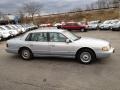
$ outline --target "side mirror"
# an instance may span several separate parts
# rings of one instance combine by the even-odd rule
[[[70,43],[71,41],[72,40],[66,39],[66,43]]]

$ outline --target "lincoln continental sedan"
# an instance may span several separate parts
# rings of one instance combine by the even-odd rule
[[[114,48],[112,48],[111,44],[107,41],[99,39],[84,37],[79,37],[72,33],[66,30],[56,29],[51,29],[39,30],[40,29],[28,32],[21,36],[7,41],[6,47],[6,51],[9,53],[12,53],[20,55],[21,58],[25,60],[30,60],[34,57],[56,57],[69,58],[73,58],[84,64],[89,64],[93,61],[98,59],[105,58],[109,57],[115,51]]]

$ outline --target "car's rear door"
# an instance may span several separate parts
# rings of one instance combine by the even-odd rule
[[[39,55],[46,55],[50,53],[49,48],[50,50],[50,46],[48,44],[48,34],[45,32],[41,32],[37,33],[33,33],[29,34],[29,35],[26,41],[27,41],[27,46],[31,49],[34,54]]]

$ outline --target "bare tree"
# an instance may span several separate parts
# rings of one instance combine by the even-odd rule
[[[23,5],[23,9],[25,13],[32,17],[32,21],[34,24],[34,18],[35,14],[40,14],[41,9],[43,6],[44,5],[34,2],[30,2],[28,3],[27,3]]]
[[[0,20],[3,16],[3,12],[0,11]]]
[[[22,22],[24,22],[24,18],[25,14],[22,8],[18,8],[17,12],[16,12],[20,18],[20,22],[24,23]]]
[[[72,11],[70,12],[82,11],[82,8],[75,8],[69,11]]]
[[[98,7],[98,9],[107,8],[111,7],[110,6],[110,0],[98,0],[96,3]]]
[[[112,0],[112,6],[118,8],[119,8],[119,6],[120,0]]]

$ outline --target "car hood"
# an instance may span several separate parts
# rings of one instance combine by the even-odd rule
[[[88,47],[104,47],[109,45],[109,42],[101,39],[92,38],[88,37],[80,37],[82,38],[76,41],[75,42],[75,43],[81,45],[79,46]]]

